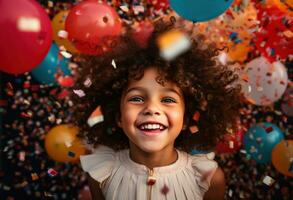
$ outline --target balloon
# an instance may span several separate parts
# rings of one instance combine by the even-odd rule
[[[237,151],[241,148],[242,144],[243,138],[244,133],[243,130],[239,129],[236,133],[232,134],[231,133],[227,134],[224,136],[224,140],[218,143],[216,147],[216,152],[219,153],[233,153]]]
[[[93,55],[100,55],[111,50],[111,49],[115,47],[115,41],[117,44],[117,37],[121,34],[122,28],[121,22],[118,15],[114,9],[105,3],[100,3],[96,1],[85,1],[80,3],[71,9],[66,19],[65,24],[65,28],[68,33],[69,40],[73,42],[76,48],[83,53]]]
[[[280,129],[275,125],[271,123],[262,123],[254,125],[250,128],[249,129],[247,133],[245,133],[243,142],[245,150],[246,150],[247,154],[251,155],[253,159],[257,161],[259,163],[267,163],[271,161],[271,153],[276,144],[277,144],[282,140],[284,139],[284,135]]]
[[[72,125],[66,124],[62,125],[58,125],[53,128],[46,134],[45,139],[45,147],[48,154],[53,160],[60,162],[78,162],[79,160],[80,155],[84,155],[86,151],[86,150],[80,139],[76,136],[78,132],[79,131],[77,127]]]
[[[69,68],[68,67],[68,59],[64,58],[60,59],[58,55],[59,53],[59,49],[57,45],[53,43],[47,55],[40,65],[39,65],[34,69],[31,72],[34,78],[39,82],[45,84],[52,84],[57,83],[55,75],[56,77],[58,70],[61,70],[61,74],[66,75],[70,75],[71,73]]]
[[[256,105],[268,105],[280,99],[283,94],[284,93],[288,83],[288,76],[287,71],[283,64],[278,61],[271,64],[263,57],[259,57],[249,62],[246,66],[245,72],[247,76],[247,82],[243,86],[245,96],[249,101]]]
[[[58,36],[58,33],[60,33],[60,31],[65,31],[65,22],[66,18],[68,15],[69,11],[61,11],[56,15],[55,15],[52,21],[53,33],[53,38],[56,43],[60,46],[64,46],[64,48],[68,51],[72,53],[77,53],[78,51],[71,42],[67,39],[66,34],[68,32],[65,32],[65,36],[63,37]]]
[[[285,92],[282,100],[281,107],[282,111],[288,116],[293,117],[293,87],[291,86],[292,87],[288,87]]]
[[[211,152],[209,151],[200,150],[196,149],[191,149],[193,150],[189,153],[192,155],[199,154],[206,154]]]
[[[142,21],[135,27],[133,27],[133,37],[136,42],[137,42],[140,47],[145,48],[147,47],[147,43],[150,36],[154,29],[153,24],[149,21]]]
[[[281,173],[287,176],[289,176],[293,177],[293,160],[292,162],[293,154],[293,140],[283,140],[275,146],[272,152],[272,162],[275,168]]]
[[[13,2],[5,0],[0,0],[0,11],[1,15],[0,20],[0,25],[1,29],[0,34],[0,53],[1,57],[0,62],[0,70],[12,74],[21,74],[30,71],[42,61],[46,55],[50,47],[52,39],[52,29],[49,17],[43,8],[34,0],[14,0]]]
[[[215,0],[211,1],[201,0],[194,1],[186,0],[170,0],[170,4],[171,8],[175,10],[179,15],[186,19],[194,22],[198,22],[207,21],[217,17],[223,13],[229,8],[233,1],[234,0]]]

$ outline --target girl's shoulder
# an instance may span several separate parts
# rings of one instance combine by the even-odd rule
[[[209,152],[211,153],[202,154],[198,154],[192,155],[188,154],[189,161],[190,159],[190,165],[192,168],[195,176],[197,180],[197,182],[202,189],[203,191],[207,191],[210,186],[211,180],[213,177],[218,167],[218,163],[214,160],[215,156],[215,153],[213,152]]]
[[[110,176],[113,169],[117,160],[117,153],[112,149],[108,147],[103,145],[99,145],[98,148],[95,149],[92,154],[80,156],[80,160],[81,166],[84,171],[89,173],[90,176],[100,183],[101,183]]]

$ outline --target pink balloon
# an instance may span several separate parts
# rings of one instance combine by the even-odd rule
[[[1,29],[0,34],[0,70],[12,74],[21,74],[30,71],[39,64],[45,57],[52,43],[52,29],[50,20],[44,9],[34,0],[15,0],[11,1],[5,0],[0,0],[0,11],[1,15],[0,20],[0,25]]]

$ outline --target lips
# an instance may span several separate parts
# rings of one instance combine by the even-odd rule
[[[150,136],[154,135],[158,135],[164,131],[164,130],[168,127],[163,124],[159,122],[155,121],[148,121],[140,123],[137,127],[144,135]]]

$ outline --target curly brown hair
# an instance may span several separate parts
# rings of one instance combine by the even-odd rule
[[[235,122],[239,114],[240,102],[240,94],[241,88],[238,84],[234,84],[238,77],[235,73],[219,63],[215,56],[218,55],[217,49],[212,45],[208,45],[202,40],[202,36],[192,37],[191,42],[191,47],[186,51],[172,60],[168,61],[162,58],[156,41],[159,35],[174,28],[172,25],[159,21],[154,26],[154,30],[149,38],[147,47],[142,48],[133,40],[130,28],[119,39],[119,44],[112,51],[101,56],[84,56],[75,83],[74,89],[84,90],[85,96],[79,97],[75,94],[71,94],[71,99],[74,104],[73,117],[73,123],[81,129],[78,136],[84,139],[95,147],[99,144],[105,145],[117,150],[129,148],[128,138],[117,125],[117,120],[120,115],[120,103],[122,92],[127,86],[129,80],[139,80],[143,75],[145,69],[151,66],[155,66],[159,73],[158,83],[163,85],[165,81],[175,82],[183,92],[185,103],[184,123],[186,127],[196,125],[199,131],[193,135],[189,129],[183,129],[175,141],[175,147],[188,152],[195,148],[203,150],[211,150],[222,136],[227,132],[227,128],[231,130],[236,129]],[[104,117],[104,121],[91,127],[87,125],[87,119],[99,105]],[[193,116],[195,112],[199,112],[201,118],[197,121],[193,120]],[[88,88],[84,83],[85,79],[90,79],[93,84]],[[114,68],[111,64],[113,59],[118,67]],[[185,33],[190,35],[190,32],[185,31]]]

